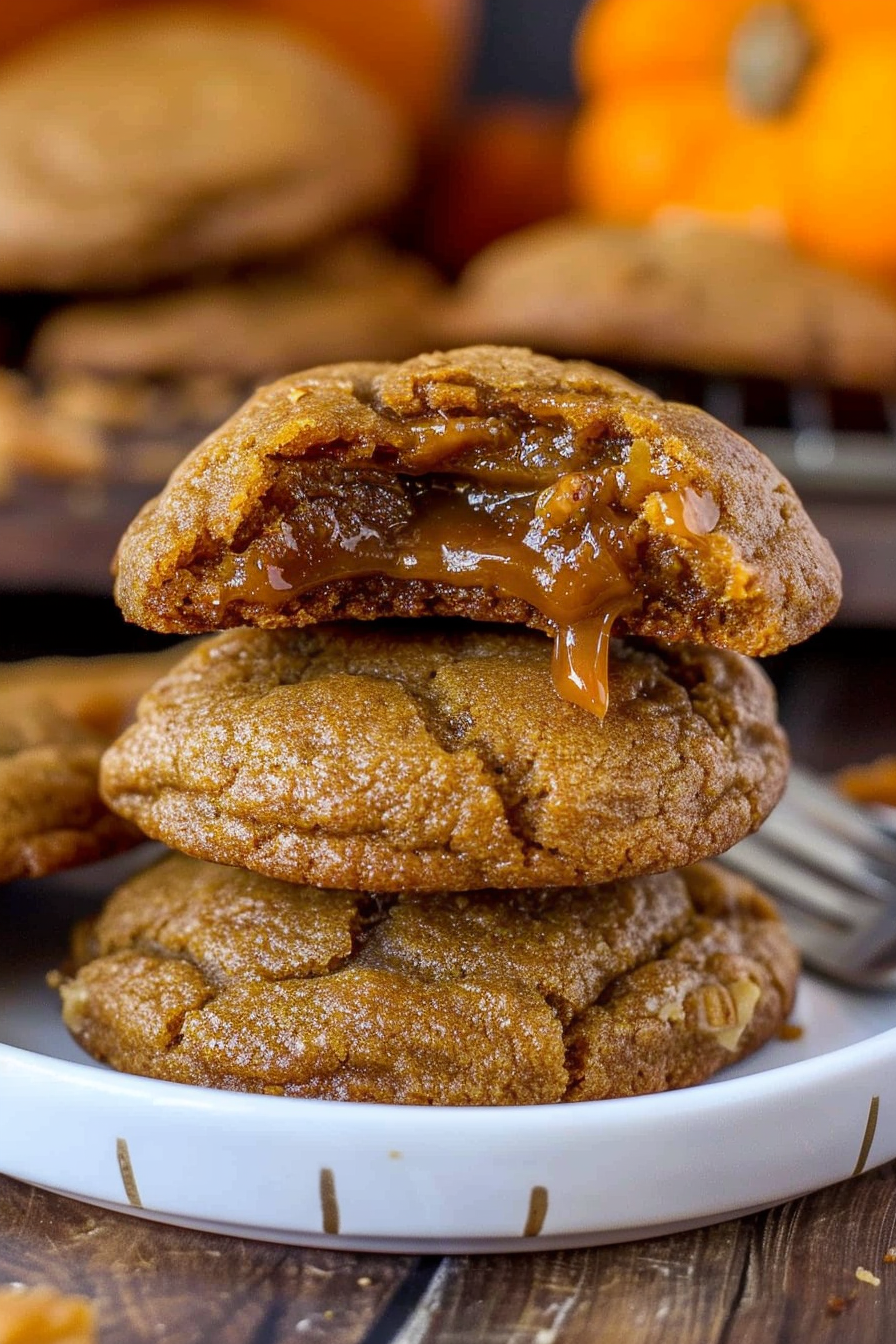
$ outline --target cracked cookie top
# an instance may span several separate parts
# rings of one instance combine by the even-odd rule
[[[750,654],[770,654],[806,636],[830,619],[840,598],[838,565],[786,481],[760,452],[699,409],[667,403],[613,373],[583,362],[561,362],[520,349],[483,346],[417,357],[402,364],[346,364],[313,369],[264,388],[190,455],[126,531],[117,556],[116,596],[127,618],[157,630],[199,632],[250,624],[273,629],[348,617],[448,615],[527,624],[556,636],[554,683],[562,695],[600,714],[606,709],[605,651],[610,631],[713,644]]]
[[[455,622],[380,622],[266,632],[245,627],[202,642],[142,699],[136,723],[110,748],[103,759],[101,787],[110,806],[155,838],[196,857],[249,868],[284,880],[360,890],[451,890],[593,883],[676,867],[723,851],[760,824],[783,790],[788,757],[770,682],[758,666],[739,655],[698,645],[614,642],[609,662],[610,708],[603,721],[552,693],[550,641],[538,633]]]
[[[784,1020],[792,1002],[798,959],[770,902],[741,879],[709,865],[591,889],[388,896],[294,886],[177,855],[131,880],[117,891],[93,925],[80,930],[74,943],[78,974],[61,984],[66,1024],[85,1050],[119,1069],[186,1083],[281,1095],[411,1104],[520,1105],[629,1095],[691,1085],[761,1045]]]

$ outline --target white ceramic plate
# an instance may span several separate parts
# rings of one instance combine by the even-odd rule
[[[395,1107],[237,1095],[119,1075],[94,1064],[66,1035],[43,975],[59,958],[67,929],[123,872],[120,864],[38,884],[21,884],[0,893],[0,1170],[80,1199],[174,1223],[282,1242],[386,1251],[498,1251],[595,1244],[637,1238],[717,1221],[827,1185],[896,1157],[896,996],[863,995],[805,976],[794,1018],[804,1030],[799,1041],[774,1041],[755,1057],[700,1087],[653,1097],[546,1107],[479,1109]]]

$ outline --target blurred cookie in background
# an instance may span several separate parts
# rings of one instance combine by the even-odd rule
[[[876,758],[868,763],[851,765],[840,772],[836,782],[841,791],[855,802],[869,804],[880,804],[896,810],[896,752]]]
[[[57,479],[95,478],[103,472],[106,462],[106,452],[98,434],[88,425],[68,418],[34,395],[25,378],[9,370],[0,369],[0,500],[12,490],[16,476],[21,472]]]
[[[156,654],[86,658],[37,659],[0,666],[0,882],[39,876],[100,859],[132,847],[143,839],[137,828],[111,813],[98,795],[99,760],[110,740],[130,721],[141,694],[178,659],[176,650]]]
[[[436,273],[420,258],[398,252],[372,234],[349,236],[320,246],[288,269],[258,271],[246,277],[122,299],[108,298],[55,309],[38,330],[30,355],[30,368],[48,378],[77,371],[111,376],[142,375],[224,374],[248,379],[281,374],[295,368],[351,358],[380,360],[405,357],[427,343],[440,283]],[[84,393],[80,405],[85,412],[91,410]],[[107,402],[95,406],[96,413],[105,413]]]
[[[377,89],[407,121],[423,132],[439,124],[456,103],[469,65],[479,10],[477,0],[378,0],[376,5],[364,0],[218,0],[207,8],[275,18],[303,41],[337,59],[358,78]],[[143,0],[11,0],[0,9],[0,59],[37,37],[74,20],[106,11],[124,11],[147,7]]]
[[[45,657],[0,663],[0,713],[13,714],[18,707],[38,698],[54,712],[110,739],[115,738],[133,718],[138,701],[145,691],[187,654],[190,646],[182,640],[172,648],[155,653],[116,654],[83,657]]]
[[[256,14],[186,5],[110,12],[71,22],[11,53],[0,70],[0,287],[68,290],[114,287],[192,272],[201,267],[290,253],[350,222],[392,208],[406,190],[412,167],[411,132],[387,101],[287,25]]]
[[[867,283],[826,268],[802,256],[777,238],[711,224],[690,215],[678,214],[644,227],[603,225],[569,215],[499,239],[471,262],[444,306],[438,338],[444,346],[480,342],[525,342],[554,353],[632,362],[666,364],[713,373],[754,374],[786,379],[815,379],[834,386],[880,389],[896,386],[896,302]]]
[[[52,1340],[60,1344],[96,1344],[96,1312],[92,1303],[85,1297],[62,1294],[50,1286],[27,1287],[16,1284],[0,1289],[0,1344],[13,1344],[17,1341],[34,1344],[49,1344]]]

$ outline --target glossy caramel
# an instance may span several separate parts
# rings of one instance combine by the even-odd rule
[[[462,419],[443,419],[408,426],[411,444],[399,463],[346,467],[346,487],[395,481],[397,471],[403,487],[401,516],[384,521],[355,514],[351,528],[305,509],[285,512],[242,551],[227,556],[222,567],[222,600],[238,599],[275,607],[326,582],[375,576],[479,588],[522,600],[541,612],[556,630],[553,677],[556,690],[564,698],[602,717],[608,704],[607,655],[613,622],[637,602],[638,545],[630,525],[648,497],[654,498],[653,531],[667,532],[685,546],[700,547],[719,519],[715,502],[686,483],[672,462],[652,463],[649,444],[643,438],[619,445],[599,464],[579,465],[595,455],[545,425],[513,426],[495,416]]]

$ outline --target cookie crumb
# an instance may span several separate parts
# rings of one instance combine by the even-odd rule
[[[793,1023],[783,1023],[777,1033],[778,1040],[787,1041],[796,1041],[802,1039],[805,1029],[800,1025]]]
[[[860,1266],[856,1268],[855,1277],[860,1281],[875,1287],[879,1286],[881,1282],[880,1278],[864,1267]]]
[[[372,1283],[372,1279],[368,1276],[361,1276],[356,1281],[358,1287],[369,1287]]]
[[[828,1314],[836,1316],[841,1314],[856,1300],[857,1294],[854,1290],[849,1295],[845,1296],[833,1294],[828,1297],[826,1305],[826,1310]]]
[[[884,1254],[882,1258],[884,1263],[896,1263],[896,1247],[890,1247]]]
[[[0,1289],[0,1344],[12,1344],[16,1341],[26,1341],[30,1344],[95,1344],[97,1336],[94,1307],[86,1298],[61,1294],[50,1287],[26,1288],[17,1284]]]

